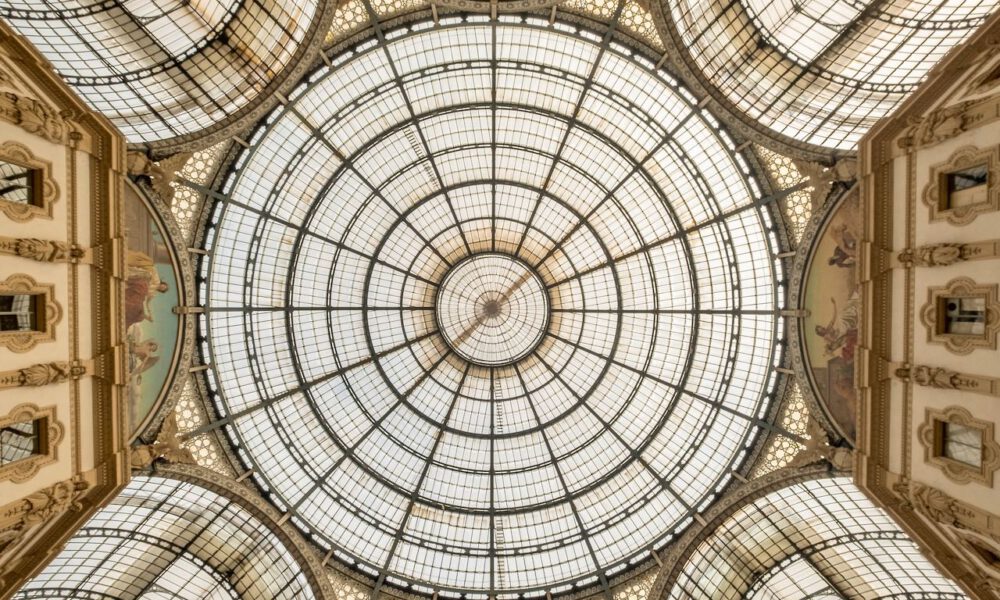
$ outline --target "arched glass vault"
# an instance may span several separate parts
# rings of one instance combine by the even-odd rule
[[[705,83],[718,91],[747,122],[756,122],[779,135],[811,146],[851,152],[864,133],[903,102],[933,67],[948,52],[983,24],[997,5],[996,0],[954,0],[919,2],[907,0],[744,0],[736,2],[717,0],[683,1],[654,3],[664,25]]]
[[[733,512],[687,559],[665,596],[672,600],[696,600],[817,598],[843,600],[907,598],[964,599],[965,595],[955,584],[940,574],[921,554],[917,547],[890,517],[867,498],[847,477],[810,480],[790,485],[750,502]]]
[[[263,493],[321,548],[385,584],[424,593],[539,594],[602,585],[673,538],[719,495],[756,446],[778,381],[784,288],[773,203],[727,130],[674,78],[605,33],[529,16],[466,16],[381,31],[312,75],[257,129],[220,189],[206,235],[201,288],[210,390],[227,435]]]
[[[242,600],[311,599],[315,597],[299,563],[271,530],[240,504],[196,484],[163,477],[137,475],[111,503],[96,514],[69,540],[65,547],[45,569],[12,597],[19,600],[35,598],[72,598],[96,600],[166,600],[181,599]]]
[[[314,20],[323,13],[317,0],[107,0],[1,0],[0,15],[41,51],[59,73],[93,108],[107,115],[131,143],[169,141],[220,124],[255,100],[295,58],[301,58],[300,47],[316,34]]]

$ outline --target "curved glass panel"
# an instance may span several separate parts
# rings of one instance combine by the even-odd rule
[[[250,102],[290,60],[304,38],[317,8],[316,0],[285,2],[278,0],[88,0],[0,0],[0,15],[32,42],[92,107],[108,116],[131,142],[151,142],[191,133],[220,121]]]
[[[243,507],[213,492],[191,483],[159,477],[136,476],[111,503],[96,514],[69,540],[64,548],[46,568],[14,595],[15,599],[46,598],[74,598],[132,600],[157,600],[188,598],[247,600],[310,599],[314,596],[301,568],[276,536]]]
[[[798,600],[804,598],[858,599],[912,598],[961,599],[967,598],[955,584],[941,575],[920,553],[917,547],[888,515],[869,500],[847,477],[800,482],[771,493],[738,510],[703,543],[688,560],[667,598],[690,600],[721,600],[745,598],[757,600]]]
[[[994,0],[947,0],[939,1],[881,0],[744,0],[739,2],[683,0],[664,4],[664,13],[670,15],[692,59],[707,77],[740,111],[779,133],[803,142],[851,151],[861,136],[881,118],[887,115],[915,89],[933,65],[983,23],[998,3]]]
[[[597,584],[661,546],[715,498],[755,439],[776,380],[780,268],[770,211],[743,157],[716,120],[670,77],[606,38],[559,23],[510,17],[491,23],[473,16],[387,32],[385,44],[367,42],[319,73],[257,131],[228,179],[208,232],[204,296],[215,397],[231,438],[267,496],[317,543],[387,583],[478,593],[569,589],[569,584]]]

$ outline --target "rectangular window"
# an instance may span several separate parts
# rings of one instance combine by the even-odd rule
[[[21,204],[41,206],[40,196],[41,180],[43,175],[41,169],[35,169],[0,160],[0,200]]]
[[[44,454],[43,448],[44,444],[43,433],[46,429],[44,419],[35,419],[35,420],[11,423],[0,429],[0,467],[37,455]]]
[[[941,456],[977,468],[981,468],[982,463],[983,433],[981,429],[972,428],[949,422],[940,422],[941,432]]]
[[[939,299],[940,312],[942,316],[940,333],[955,335],[970,335],[981,336],[985,335],[986,315],[986,296],[950,297],[944,296]]]
[[[38,326],[45,321],[39,318],[40,307],[44,300],[44,295],[38,294],[0,294],[0,331],[6,332],[15,331],[41,331]]]

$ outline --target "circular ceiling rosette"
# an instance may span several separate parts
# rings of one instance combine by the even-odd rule
[[[753,449],[776,384],[780,352],[783,279],[771,207],[743,156],[719,122],[666,72],[604,35],[533,17],[469,17],[394,29],[333,59],[334,66],[314,73],[258,128],[222,186],[205,235],[209,254],[202,264],[206,361],[211,360],[210,391],[236,452],[270,500],[316,543],[383,584],[474,595],[558,591],[603,583],[669,541],[714,500]]]

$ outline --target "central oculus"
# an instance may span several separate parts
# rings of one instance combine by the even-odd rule
[[[522,359],[534,350],[545,334],[549,321],[549,298],[546,288],[538,274],[527,264],[515,257],[497,253],[484,253],[465,258],[450,269],[438,287],[435,306],[435,315],[439,329],[448,345],[463,359],[482,366],[493,367],[512,364]]]

